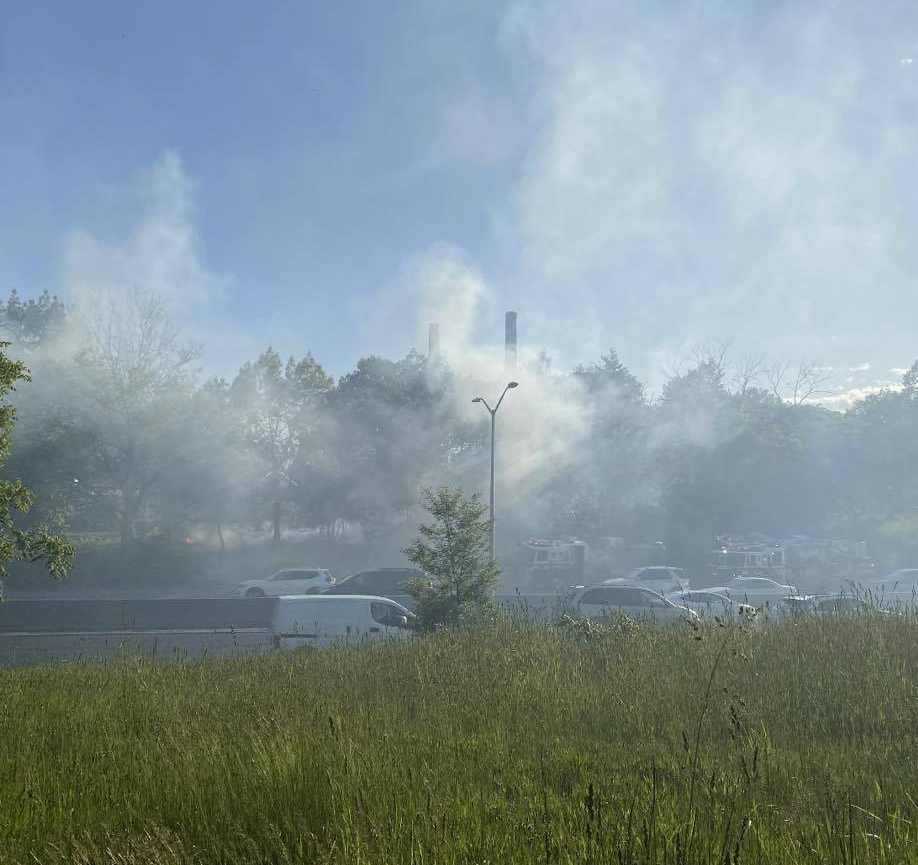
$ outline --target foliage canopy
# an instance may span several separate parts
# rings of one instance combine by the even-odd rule
[[[480,617],[493,609],[493,594],[500,572],[499,565],[489,557],[489,540],[490,522],[486,517],[488,509],[477,494],[467,498],[461,490],[445,487],[424,490],[424,505],[432,521],[417,527],[421,537],[414,540],[404,552],[408,559],[429,576],[429,580],[420,579],[409,582],[409,591],[415,600],[419,626],[428,629]]]
[[[52,576],[61,577],[68,572],[73,553],[73,547],[63,538],[52,535],[40,529],[24,530],[17,526],[15,519],[16,512],[24,513],[28,511],[33,501],[33,493],[19,480],[0,480],[0,576],[6,575],[6,564],[13,562],[44,562]],[[17,382],[28,380],[29,376],[23,363],[9,358],[4,351],[10,343],[0,343],[0,467],[6,462],[11,452],[11,432],[15,423],[16,409],[5,401],[14,390]]]

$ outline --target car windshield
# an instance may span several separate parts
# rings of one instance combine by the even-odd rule
[[[713,593],[698,593],[696,594],[684,596],[686,601],[689,602],[711,605],[719,605],[723,606],[731,603],[728,599],[723,596]]]

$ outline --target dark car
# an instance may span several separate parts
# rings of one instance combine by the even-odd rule
[[[410,580],[423,577],[422,570],[411,568],[381,568],[357,572],[323,589],[320,594],[355,595],[373,595],[387,598],[411,609],[414,601],[406,592],[405,583]]]

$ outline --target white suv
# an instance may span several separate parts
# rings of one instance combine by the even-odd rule
[[[907,606],[918,606],[918,569],[899,569],[882,578],[870,581],[863,589],[865,593],[875,600],[888,604],[899,604]]]
[[[309,594],[315,594],[335,582],[328,569],[309,568],[307,569],[287,569],[279,571],[264,579],[255,579],[242,582],[236,587],[235,596],[256,597]]]

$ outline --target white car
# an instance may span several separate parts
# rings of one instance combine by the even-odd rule
[[[576,587],[573,599],[575,612],[588,618],[598,620],[608,617],[612,614],[621,613],[633,619],[663,622],[672,622],[689,619],[698,620],[698,615],[686,607],[677,605],[665,598],[662,594],[647,588],[623,585],[604,585]]]
[[[797,594],[797,588],[788,584],[781,584],[771,579],[763,577],[736,577],[725,585],[731,599],[757,606],[764,604],[775,605],[788,596]]]
[[[650,589],[664,595],[673,592],[688,589],[689,581],[683,569],[665,566],[647,566],[632,570],[623,577],[614,578],[603,581],[603,585],[613,585],[636,586]]]
[[[883,577],[869,582],[863,588],[863,592],[876,600],[884,600],[888,603],[918,604],[918,569],[899,569]]]
[[[313,568],[287,569],[279,571],[267,578],[244,581],[236,587],[235,595],[241,597],[259,597],[317,593],[335,582],[334,578],[327,569]]]
[[[822,618],[827,617],[860,614],[891,615],[892,611],[879,605],[879,598],[874,599],[869,596],[839,593],[830,595],[794,596],[788,597],[783,603],[789,616],[812,616]]]
[[[729,597],[729,593],[718,587],[709,589],[699,590],[689,590],[668,594],[667,599],[679,606],[684,606],[694,611],[703,619],[711,620],[717,617],[723,619],[740,620],[744,619],[751,620],[756,616],[756,608],[752,605],[733,600]]]

